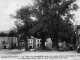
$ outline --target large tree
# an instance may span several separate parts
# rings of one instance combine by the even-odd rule
[[[33,22],[34,22],[31,18],[32,14],[31,16],[30,7],[28,5],[27,7],[25,6],[16,11],[16,15],[11,17],[16,18],[15,24],[17,28],[16,31],[17,32],[16,36],[20,39],[24,40],[25,44],[25,50],[27,51],[28,50],[28,46],[27,41],[28,43],[27,38],[30,36],[29,31],[32,27],[33,26]]]
[[[35,0],[34,4],[35,4],[32,8],[34,15],[37,19],[37,23],[32,29],[34,36],[35,34],[41,36],[42,40],[41,41],[41,45],[44,50],[45,46],[45,40],[46,36],[49,37],[51,37],[53,42],[53,47],[56,49],[58,49],[58,41],[59,39],[67,41],[67,40],[71,39],[71,38],[73,35],[75,31],[74,32],[74,27],[72,21],[74,21],[74,17],[73,19],[74,14],[71,14],[70,12],[77,9],[78,8],[77,4],[73,3],[77,0]]]
[[[73,17],[74,15],[70,13],[72,11],[77,9],[78,7],[74,2],[77,0],[35,0],[34,5],[35,6],[29,7],[24,7],[20,9],[16,12],[16,14],[15,18],[16,18],[18,23],[15,23],[18,25],[16,25],[18,29],[17,29],[19,33],[18,35],[21,35],[19,34],[23,35],[23,38],[25,42],[25,48],[27,51],[27,45],[26,41],[27,42],[26,38],[28,38],[29,34],[30,34],[36,37],[40,37],[41,39],[41,45],[42,49],[45,49],[45,39],[49,37],[52,38],[53,43],[53,47],[56,49],[58,49],[58,40],[60,40],[58,39],[67,41],[73,37],[74,35],[74,27],[72,22],[74,19]],[[33,16],[36,17],[36,21],[34,21],[29,17]]]

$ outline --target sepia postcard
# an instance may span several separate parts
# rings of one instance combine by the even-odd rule
[[[0,60],[10,60],[8,59],[15,60],[57,60],[80,60],[80,20],[78,19],[80,19],[79,15],[80,17],[80,3],[79,5],[80,1],[78,0],[0,0]]]

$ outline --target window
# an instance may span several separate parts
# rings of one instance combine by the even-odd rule
[[[39,43],[39,40],[38,41]]]
[[[29,44],[30,46],[30,43]]]
[[[37,40],[38,43],[41,41]]]
[[[31,41],[32,43],[32,40]]]
[[[39,44],[36,45],[39,47]]]

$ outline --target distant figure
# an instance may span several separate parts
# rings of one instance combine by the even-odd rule
[[[6,46],[4,44],[4,49],[6,49]]]
[[[18,50],[21,50],[21,44],[18,44]]]

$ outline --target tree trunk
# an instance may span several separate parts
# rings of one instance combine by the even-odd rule
[[[28,43],[26,35],[24,35],[24,39],[25,47],[25,51],[28,51]]]
[[[12,50],[13,48],[13,36],[11,37],[12,39]]]
[[[27,40],[24,40],[25,44],[25,51],[28,51],[28,47]]]
[[[53,44],[53,48],[54,50],[58,50],[59,49],[58,44],[58,39],[56,37],[53,41],[52,39]]]
[[[41,41],[41,49],[44,50],[45,50],[45,38],[42,38]]]

